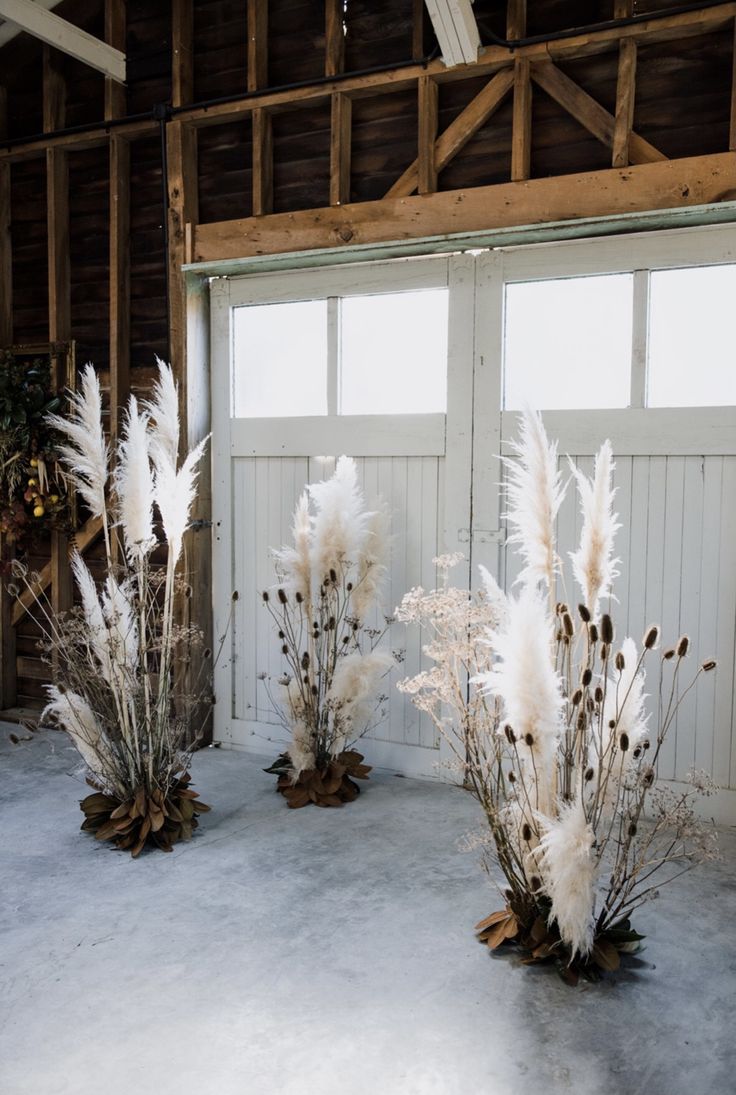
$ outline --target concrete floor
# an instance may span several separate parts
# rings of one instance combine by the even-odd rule
[[[297,1092],[308,1095],[558,1095],[724,1095],[735,1090],[736,1056],[734,1041],[734,833],[723,834],[724,861],[689,874],[641,913],[636,924],[649,938],[637,968],[602,984],[568,989],[552,971],[524,968],[515,957],[493,957],[474,941],[472,925],[498,903],[473,854],[460,853],[457,841],[478,823],[475,802],[461,790],[376,773],[357,802],[343,809],[290,812],[254,759],[214,749],[194,758],[195,785],[214,808],[192,843],[134,861],[79,832],[78,800],[86,791],[74,773],[76,756],[61,734],[49,732],[14,747],[0,728],[0,1092],[4,1095],[182,1095],[266,1095]]]

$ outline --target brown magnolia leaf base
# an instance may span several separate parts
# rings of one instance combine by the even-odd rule
[[[355,750],[346,750],[319,769],[305,770],[294,780],[288,753],[283,753],[268,771],[278,774],[277,791],[283,795],[291,809],[296,809],[312,804],[322,807],[339,807],[356,799],[361,790],[354,781],[367,779],[372,766],[363,764],[364,756]]]
[[[538,915],[530,921],[522,922],[509,905],[502,910],[496,911],[475,926],[478,941],[487,945],[489,949],[496,950],[504,945],[512,945],[521,950],[523,965],[554,963],[560,976],[568,985],[576,986],[581,978],[596,982],[605,973],[617,970],[621,963],[621,955],[635,952],[644,937],[632,930],[628,918],[596,935],[591,953],[585,957],[573,955],[561,939],[556,923],[549,923],[546,916]]]
[[[189,788],[190,777],[186,773],[173,783],[166,797],[159,788],[149,793],[142,786],[129,801],[124,802],[97,789],[79,803],[85,815],[81,830],[94,833],[96,840],[113,842],[119,849],[130,850],[132,857],[137,857],[145,846],[152,846],[169,853],[175,843],[191,839],[193,832],[198,826],[198,815],[209,811],[210,807],[198,800],[198,793]],[[90,787],[95,784],[88,780]]]

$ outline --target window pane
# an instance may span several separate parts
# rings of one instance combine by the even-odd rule
[[[736,404],[736,343],[734,339],[733,310],[736,299],[736,265],[724,265],[652,272],[650,284],[650,298],[648,382],[648,405],[655,407],[709,406]]]
[[[539,409],[627,407],[630,401],[633,299],[633,277],[630,273],[510,284],[506,288],[504,359],[504,407],[518,411],[527,403]]]
[[[448,326],[448,289],[418,291],[343,298],[341,304],[341,333],[340,414],[387,414],[444,412],[446,408]]]
[[[234,311],[234,403],[233,412],[236,417],[271,417],[327,414],[327,301],[319,300],[238,307]]]

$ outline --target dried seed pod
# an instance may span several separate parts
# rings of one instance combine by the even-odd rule
[[[637,832],[637,826],[634,822],[630,822],[628,829],[628,833],[629,837],[635,836]]]
[[[578,604],[578,611],[581,618],[584,623],[590,623],[591,619],[591,615],[589,610],[586,605],[582,604]]]
[[[278,633],[278,637],[280,640],[284,640],[286,636],[283,630],[279,630]]]
[[[536,892],[540,889],[542,884],[541,879],[537,876],[531,876],[530,881],[530,887],[532,892]]]
[[[622,732],[620,736],[619,743],[620,748],[622,752],[626,752],[629,747],[629,737],[626,732]]]
[[[348,582],[346,588],[349,593],[353,590],[353,584],[352,582]]]
[[[300,591],[296,591],[295,595],[295,599],[298,604],[302,603],[304,598],[303,597],[302,593]]]
[[[584,776],[585,782],[590,782],[594,778],[595,772],[592,767],[588,767],[585,772]]]
[[[632,754],[633,758],[637,760],[641,757],[642,753],[641,746],[636,746]]]
[[[657,643],[659,635],[659,629],[657,625],[652,625],[647,631],[644,638],[644,645],[645,649],[653,649]]]
[[[644,773],[643,778],[643,782],[646,788],[651,786],[654,780],[654,771],[652,767],[649,767]]]
[[[601,636],[603,643],[610,645],[613,641],[614,635],[613,623],[609,614],[606,613],[601,616]]]
[[[517,740],[514,731],[510,724],[506,724],[504,727],[504,734],[511,745]]]
[[[615,656],[615,666],[618,671],[623,672],[625,665],[625,659],[622,651],[618,651]]]
[[[316,684],[311,685],[311,691],[314,696],[318,695],[319,690]]]
[[[268,603],[269,601],[269,595],[268,591],[263,591],[262,596],[264,603]],[[232,599],[236,599],[235,597]]]
[[[308,651],[304,651],[301,661],[301,666],[304,670],[308,669],[310,662],[310,656]]]
[[[582,691],[579,687],[573,694],[571,702],[573,707],[578,706],[581,701],[583,695]]]
[[[509,782],[513,784],[516,780],[516,776],[513,770],[509,770],[507,779],[508,778]]]
[[[606,661],[608,659],[610,652],[610,647],[607,643],[602,643],[600,649],[600,656],[602,661]]]
[[[584,712],[580,712],[577,719],[576,725],[578,731],[584,731],[586,724],[586,718]]]
[[[676,649],[678,657],[684,657],[688,652],[690,640],[687,635],[683,635],[679,640]]]
[[[522,837],[524,841],[528,843],[532,837],[532,830],[529,824],[525,822],[522,828]]]
[[[603,700],[603,690],[600,685],[596,686],[594,695],[596,703],[600,704]]]
[[[595,703],[592,697],[588,696],[586,703],[586,708],[588,712],[593,713],[595,709]]]
[[[285,591],[283,588],[279,588],[277,592],[278,599],[282,605],[286,605],[288,603],[288,599]]]
[[[528,747],[533,747],[535,738],[531,732],[527,732],[524,737],[525,742]]]
[[[329,578],[332,583],[336,585],[337,579],[337,574],[334,568],[330,568],[329,574]]]
[[[590,639],[593,644],[597,643],[599,638],[599,634],[597,625],[595,623],[591,623],[589,627],[589,633]]]
[[[231,595],[231,600],[234,602],[238,601],[239,597],[239,593],[236,589]],[[266,601],[267,599],[267,594],[265,597]]]
[[[287,655],[288,655],[289,649],[288,651],[288,647],[285,643],[282,646],[282,654]]]
[[[592,680],[592,671],[590,668],[586,668],[583,672],[581,680],[583,687],[587,687],[591,684]]]
[[[711,659],[702,663],[702,667],[701,667],[704,672],[709,672],[715,669],[717,664],[715,660]]]
[[[647,751],[650,747],[650,741],[647,739],[643,739],[641,743],[640,743],[642,751]]]
[[[675,648],[669,648],[662,654],[663,660],[670,660],[674,657],[675,653]]]
[[[563,624],[565,632],[568,637],[572,637],[574,634],[574,627],[572,619],[569,613],[565,612],[563,615]]]

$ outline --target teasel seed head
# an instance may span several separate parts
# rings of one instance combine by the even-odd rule
[[[504,733],[509,743],[513,744],[517,739],[514,731],[510,724],[506,724],[504,727]]]
[[[663,660],[670,660],[674,657],[675,653],[675,648],[669,648],[662,654]]]
[[[633,751],[632,755],[635,760],[638,760],[642,754],[642,750],[640,745],[637,745]]]
[[[515,773],[512,769],[508,773],[508,779],[511,784],[515,783],[517,778]]]
[[[580,712],[577,718],[576,726],[578,731],[584,731],[586,724],[586,718],[584,712]]]
[[[524,841],[528,843],[532,837],[532,830],[530,825],[526,821],[522,828],[522,837]]]
[[[645,634],[644,641],[644,647],[649,650],[653,649],[657,643],[659,635],[659,629],[657,625],[652,625]]]
[[[282,605],[286,605],[288,603],[288,599],[285,591],[283,588],[279,588],[277,592],[278,599]]]
[[[572,706],[574,707],[578,706],[581,701],[583,693],[582,689],[578,688],[573,694],[572,699]]]
[[[329,574],[329,578],[333,585],[337,583],[337,574],[335,568],[330,568]]]
[[[572,619],[569,613],[565,612],[563,615],[563,623],[565,632],[568,637],[572,637],[574,634],[574,627]]]
[[[589,627],[589,633],[590,641],[594,644],[598,642],[599,638],[599,634],[597,625],[595,623],[591,623]]]
[[[287,655],[288,655],[289,649],[288,651],[288,647],[285,643],[282,646],[282,654]]]
[[[297,590],[295,594],[295,599],[298,604],[302,603],[304,598],[301,592]]]
[[[279,630],[278,633],[278,637],[280,640],[284,640],[286,636],[283,630]]]
[[[263,602],[268,604],[269,600],[269,595],[268,591],[263,591],[262,596]]]
[[[591,619],[591,615],[589,610],[586,605],[582,604],[578,604],[578,611],[581,618],[584,623],[590,623]]]
[[[308,685],[309,683],[309,678],[308,674],[305,674],[303,678],[303,683]]]
[[[676,651],[678,657],[684,657],[688,651],[690,643],[689,637],[687,635],[683,635],[679,640],[677,644]]]
[[[592,680],[592,671],[590,668],[586,668],[583,672],[581,680],[583,687],[587,687],[591,684]]]
[[[628,829],[628,833],[629,837],[634,837],[637,832],[637,826],[634,822],[630,822]]]
[[[341,642],[346,645],[349,641],[349,637],[348,635],[343,635]]]
[[[596,686],[594,695],[596,703],[602,703],[603,699],[603,690],[601,686]]]
[[[620,748],[622,752],[628,751],[629,745],[629,738],[628,733],[624,732],[620,735],[619,744]]]
[[[717,665],[717,661],[710,659],[702,663],[702,667],[701,667],[704,672],[709,672],[715,669]]]
[[[330,616],[328,621],[327,630],[334,630],[336,626],[336,620],[334,616]]]
[[[311,691],[314,696],[318,695],[319,690],[316,684],[311,685]]]
[[[308,651],[304,651],[301,661],[301,665],[304,670],[308,669],[310,662],[310,656]]]
[[[593,713],[595,709],[595,704],[594,699],[590,696],[587,697],[586,707],[589,713]]]
[[[534,737],[531,732],[527,732],[524,737],[525,742],[527,746],[531,748],[534,744]]]
[[[585,772],[584,776],[585,782],[590,782],[594,778],[595,772],[592,767],[588,767]]]
[[[647,751],[650,747],[650,741],[647,739],[643,739],[640,744],[643,752]]]
[[[604,613],[601,618],[601,636],[603,643],[610,645],[613,641],[614,635],[613,623],[609,613]]]
[[[618,651],[615,656],[615,666],[618,671],[621,672],[625,669],[625,659],[622,651]]]
[[[346,588],[349,593],[353,590],[353,584],[352,582],[348,582]]]
[[[610,730],[614,730],[616,726],[616,721],[615,719],[611,719],[608,723],[608,727]]]
[[[602,661],[606,661],[609,657],[610,653],[610,646],[604,642],[601,645],[600,652],[600,656]]]
[[[231,595],[231,599],[234,603],[235,602],[239,600],[239,591],[235,590]]]

